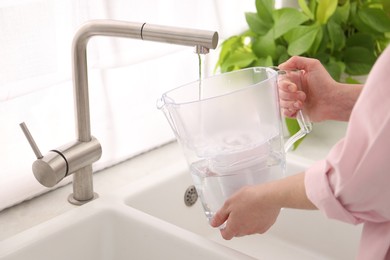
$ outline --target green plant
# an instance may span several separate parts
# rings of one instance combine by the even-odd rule
[[[340,81],[342,75],[348,75],[345,81],[355,83],[351,76],[368,74],[375,61],[389,43],[390,39],[390,0],[297,0],[301,9],[288,8],[274,9],[274,0],[255,0],[257,13],[245,13],[246,20],[248,25],[248,30],[239,35],[235,35],[222,42],[220,56],[215,68],[225,72],[248,67],[259,66],[275,66],[285,61],[292,56],[297,55],[319,59],[334,79]],[[291,134],[295,133],[297,125],[295,120],[287,120],[287,125]]]

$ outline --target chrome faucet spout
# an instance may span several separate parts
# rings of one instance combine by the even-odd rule
[[[196,46],[195,52],[202,49],[216,49],[218,42],[218,33],[214,31],[210,31],[194,29],[182,28],[148,24],[144,23],[142,27],[141,34],[143,40],[162,42],[181,45],[190,46]]]
[[[101,158],[102,150],[100,144],[91,134],[90,119],[88,84],[87,59],[87,44],[90,38],[94,36],[122,37],[136,39],[159,42],[195,47],[195,53],[205,54],[209,52],[209,49],[216,49],[218,42],[218,33],[214,31],[210,31],[175,27],[111,20],[93,20],[86,23],[79,28],[74,37],[72,47],[72,55],[74,99],[76,126],[76,140],[57,149],[51,150],[46,156],[41,156],[31,136],[24,125],[21,126],[38,158],[33,165],[33,170],[34,174],[40,183],[48,187],[52,187],[66,176],[73,174],[73,193],[68,197],[68,201],[73,204],[80,205],[89,201],[97,197],[93,190],[92,164]]]

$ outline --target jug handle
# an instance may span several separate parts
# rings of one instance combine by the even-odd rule
[[[311,122],[309,117],[303,110],[299,110],[296,117],[298,123],[300,128],[301,129],[297,132],[285,142],[284,148],[286,153],[290,150],[294,143],[308,134],[312,131],[312,126],[313,128],[312,122]],[[278,77],[282,75],[285,75],[289,73],[300,72],[299,70],[293,70],[289,71],[285,70],[281,70],[276,67],[272,68],[277,71],[278,75]],[[302,90],[301,85],[302,84],[297,84],[298,89]]]

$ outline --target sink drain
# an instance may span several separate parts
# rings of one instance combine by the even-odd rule
[[[192,186],[189,186],[185,192],[184,197],[184,199],[185,205],[189,207],[195,204],[198,198],[198,195],[195,186],[191,185]]]

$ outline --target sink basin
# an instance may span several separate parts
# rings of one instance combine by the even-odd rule
[[[53,219],[19,234],[0,243],[0,259],[5,260],[21,259],[58,260],[86,260],[90,259],[97,260],[160,259],[253,259],[238,252],[207,240],[199,236],[141,212],[121,204],[116,204],[101,198]]]
[[[259,259],[354,259],[358,246],[361,230],[361,226],[354,226],[328,219],[318,211],[308,211],[283,209],[275,225],[265,234],[248,236],[226,241],[221,238],[219,231],[210,227],[205,217],[199,200],[191,207],[186,206],[184,202],[184,191],[193,183],[187,169],[181,167],[172,167],[150,175],[136,183],[134,183],[126,188],[122,195],[126,194],[125,204],[129,206],[161,219],[213,241]],[[296,173],[305,169],[308,164],[288,161],[288,174]]]
[[[184,194],[186,189],[193,184],[185,163],[179,162],[148,174],[144,177],[100,198],[0,242],[0,260],[28,259],[51,260],[80,260],[175,259],[244,259],[301,259],[354,259],[362,227],[349,225],[339,222],[329,220],[317,211],[305,211],[284,209],[274,226],[265,235],[253,235],[226,241],[221,238],[219,231],[210,227],[203,212],[200,201],[189,207],[184,204]],[[288,170],[289,174],[303,170],[307,165],[296,160],[288,161]]]

